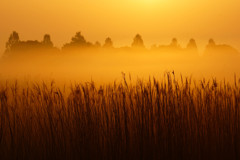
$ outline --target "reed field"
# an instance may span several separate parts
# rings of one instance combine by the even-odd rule
[[[240,0],[97,0],[0,0],[0,160],[240,160],[240,20]]]
[[[85,83],[74,83],[70,85],[60,86],[53,82],[48,82],[37,83],[31,82],[26,85],[22,85],[16,81],[16,83],[0,82],[0,159],[124,159],[234,159],[239,160],[240,154],[240,80],[235,77],[234,83],[212,79],[195,80],[190,77],[182,77],[176,78],[174,73],[166,73],[162,79],[151,78],[144,80],[131,81],[131,77],[124,74],[121,82],[114,82],[103,85],[97,85],[93,82]]]

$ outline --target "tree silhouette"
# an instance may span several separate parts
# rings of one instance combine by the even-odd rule
[[[205,50],[205,54],[211,55],[218,54],[226,54],[224,53],[231,54],[237,54],[239,53],[238,50],[229,45],[225,44],[216,44],[214,40],[213,39],[209,39],[209,41],[207,45]]]
[[[100,48],[101,47],[101,43],[98,41],[96,41],[94,45],[95,47]]]
[[[82,32],[77,32],[73,38],[72,36],[71,42],[64,45],[62,49],[78,49],[86,47],[90,47],[93,46],[91,43],[86,41],[84,37],[81,33]]]
[[[7,52],[13,49],[14,46],[20,42],[19,35],[16,31],[13,31],[8,40],[6,43],[6,52]]]
[[[179,48],[179,46],[178,42],[176,38],[173,38],[170,44],[170,47],[175,48]]]
[[[190,39],[187,45],[187,49],[190,50],[197,50],[197,45],[195,40],[194,39]]]
[[[103,46],[109,48],[113,47],[113,43],[111,38],[109,37],[105,39],[105,42]]]
[[[49,34],[45,34],[43,39],[42,44],[47,47],[53,47],[53,42],[52,44],[51,38]]]
[[[138,47],[136,48],[143,47],[144,47],[144,43],[142,38],[141,35],[137,34],[134,38],[133,40],[132,47]]]
[[[216,44],[214,40],[213,39],[209,39],[208,46],[208,47],[212,47],[216,46]]]
[[[34,40],[20,41],[19,34],[15,31],[13,31],[10,35],[7,42],[6,43],[6,48],[5,53],[6,55],[10,55],[9,53],[25,52],[34,53],[38,53],[37,51],[41,52],[46,51],[52,51],[57,52],[61,51],[57,48],[53,46],[53,42],[51,41],[51,37],[49,34],[45,34],[42,41]],[[62,48],[62,50],[71,51],[72,49],[74,50],[94,48],[102,48],[100,47],[109,48],[113,48],[113,42],[111,38],[109,37],[105,39],[104,45],[102,45],[97,41],[94,43],[87,42],[81,32],[76,32],[76,34],[72,37],[70,42],[65,44]],[[186,47],[187,48],[182,48],[179,44],[177,39],[173,38],[170,44],[166,45],[154,45],[150,48],[153,50],[158,50],[162,52],[164,52],[168,51],[173,53],[186,51],[187,52],[191,51],[198,52],[197,47],[196,41],[194,39],[190,39]],[[224,44],[216,44],[214,40],[213,39],[209,39],[208,43],[205,49],[205,53],[235,53],[233,54],[239,53],[236,49],[231,46]],[[139,49],[145,48],[144,42],[140,34],[136,34],[131,45],[133,47],[127,47],[115,48],[117,49],[126,50],[130,50],[133,48],[141,48]]]
[[[70,43],[76,44],[80,44],[85,45],[87,43],[84,37],[81,33],[82,32],[77,32],[73,38],[72,36],[72,42]]]
[[[53,42],[52,44],[51,38],[49,34],[45,34],[42,41],[40,43],[38,40],[34,40],[20,41],[18,33],[15,31],[13,31],[10,35],[8,40],[6,43],[6,49],[4,53],[6,55],[14,55],[16,53],[24,53],[22,52],[29,53],[36,53],[40,52],[43,53],[43,51],[47,51],[51,50],[53,52],[57,52],[59,51],[57,48],[53,47]],[[12,54],[13,52],[14,54]]]

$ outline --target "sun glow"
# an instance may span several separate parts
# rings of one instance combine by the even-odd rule
[[[164,0],[139,0],[138,2],[144,5],[153,5],[160,4],[164,3]]]
[[[162,9],[168,7],[165,5],[169,4],[169,1],[163,0],[133,0],[131,1],[132,5],[133,6],[138,8],[139,6],[139,9],[144,9],[149,10],[150,8],[150,10],[154,9],[154,10],[158,9]]]

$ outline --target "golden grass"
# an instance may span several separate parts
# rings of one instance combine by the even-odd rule
[[[164,78],[158,80],[154,78],[147,81],[128,82],[123,73],[123,79],[122,83],[115,83],[96,87],[94,82],[82,84],[75,84],[70,87],[70,94],[53,83],[49,84],[43,83],[35,83],[24,86],[20,86],[17,82],[13,84],[4,83],[0,84],[0,151],[1,159],[240,159],[240,120],[239,116],[240,108],[240,82],[235,79],[235,83],[231,84],[224,82],[219,82],[215,79],[197,82],[189,78],[184,78],[176,79],[173,73],[167,73]]]

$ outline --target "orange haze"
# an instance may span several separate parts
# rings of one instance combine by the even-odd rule
[[[20,35],[21,40],[25,40],[29,39],[38,40],[42,39],[43,34],[47,33],[51,34],[53,42],[56,46],[61,47],[64,43],[69,42],[71,37],[75,34],[76,31],[81,31],[88,41],[94,42],[97,40],[103,43],[105,38],[109,36],[113,39],[115,46],[129,45],[133,37],[137,32],[141,34],[148,48],[153,44],[165,44],[170,42],[171,38],[177,37],[183,46],[191,38],[195,38],[202,49],[209,38],[214,38],[219,43],[225,43],[230,44],[239,49],[240,49],[240,23],[239,19],[240,15],[240,0],[194,0],[113,0],[29,0],[0,0],[0,17],[1,21],[0,30],[0,54],[4,51],[6,41],[13,30],[16,30]]]

